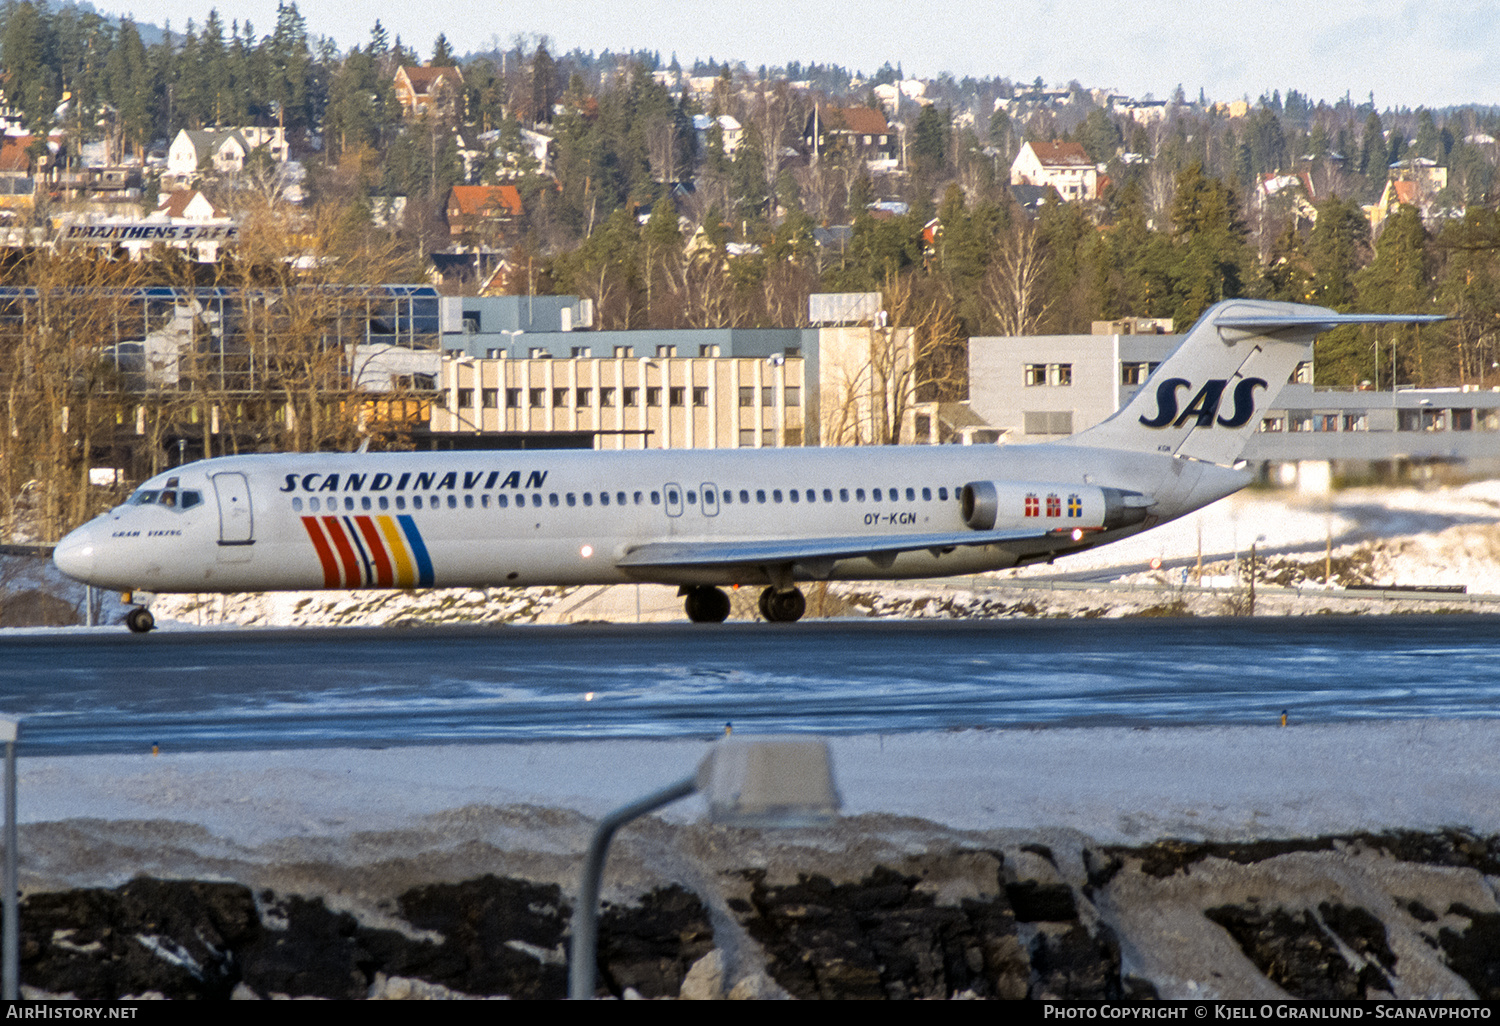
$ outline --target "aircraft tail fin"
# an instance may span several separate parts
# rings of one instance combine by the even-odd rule
[[[1316,306],[1256,300],[1235,300],[1218,303],[1203,314],[1174,352],[1162,363],[1132,399],[1112,417],[1065,440],[1069,444],[1169,454],[1226,465],[1235,463],[1260,423],[1259,412],[1274,401],[1300,362],[1311,359],[1311,345],[1317,334],[1345,324],[1391,323],[1396,324],[1429,323],[1444,320],[1444,316],[1412,315],[1342,314]]]

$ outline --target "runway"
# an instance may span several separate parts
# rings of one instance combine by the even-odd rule
[[[22,718],[22,754],[192,751],[600,738],[716,736],[729,721],[738,732],[896,733],[983,728],[1273,723],[1284,709],[1297,724],[1432,718],[1493,718],[1500,714],[1500,619],[1480,616],[1414,616],[950,622],[890,621],[411,629],[185,631],[137,637],[116,628],[16,633],[0,637],[0,714]]]

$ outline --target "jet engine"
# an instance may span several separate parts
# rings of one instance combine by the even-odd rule
[[[960,495],[962,517],[968,526],[979,531],[1036,526],[1040,531],[1075,529],[1094,530],[1122,528],[1145,520],[1150,499],[1140,493],[1114,488],[1055,482],[980,481],[965,484]]]

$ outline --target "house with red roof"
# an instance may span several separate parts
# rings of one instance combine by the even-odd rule
[[[34,204],[37,177],[44,168],[47,157],[45,151],[41,158],[34,156],[32,150],[37,138],[29,136],[0,136],[0,208],[30,208]]]
[[[1029,185],[1055,188],[1064,202],[1090,201],[1098,198],[1100,189],[1100,175],[1097,167],[1080,144],[1073,142],[1027,141],[1022,147],[1012,164],[1010,181],[1012,185]]]
[[[491,186],[453,186],[444,209],[451,236],[455,238],[477,235],[483,235],[492,240],[506,235],[519,226],[524,215],[522,200],[516,187],[510,184]]]
[[[873,169],[895,169],[899,152],[897,137],[880,110],[864,106],[836,107],[819,104],[808,116],[804,129],[802,143],[810,161],[815,162],[823,156],[839,150],[853,154],[871,164]]]

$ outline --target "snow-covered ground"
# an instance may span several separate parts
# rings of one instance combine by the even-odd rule
[[[491,860],[570,859],[583,849],[590,819],[690,774],[715,740],[635,740],[351,750],[23,759],[18,788],[27,887],[118,883],[141,871],[177,875],[222,872],[230,864],[257,867],[254,874],[310,873],[317,863],[347,869],[374,864],[409,881],[499,870]],[[1427,721],[1345,725],[986,731],[843,737],[830,741],[845,820],[825,830],[793,832],[797,845],[841,851],[877,844],[919,850],[939,836],[1070,837],[1101,843],[1142,844],[1161,837],[1228,841],[1384,830],[1462,827],[1485,834],[1500,833],[1500,723]],[[689,797],[661,813],[680,825],[703,820],[703,802]],[[763,857],[754,841],[740,856],[752,863]]]

